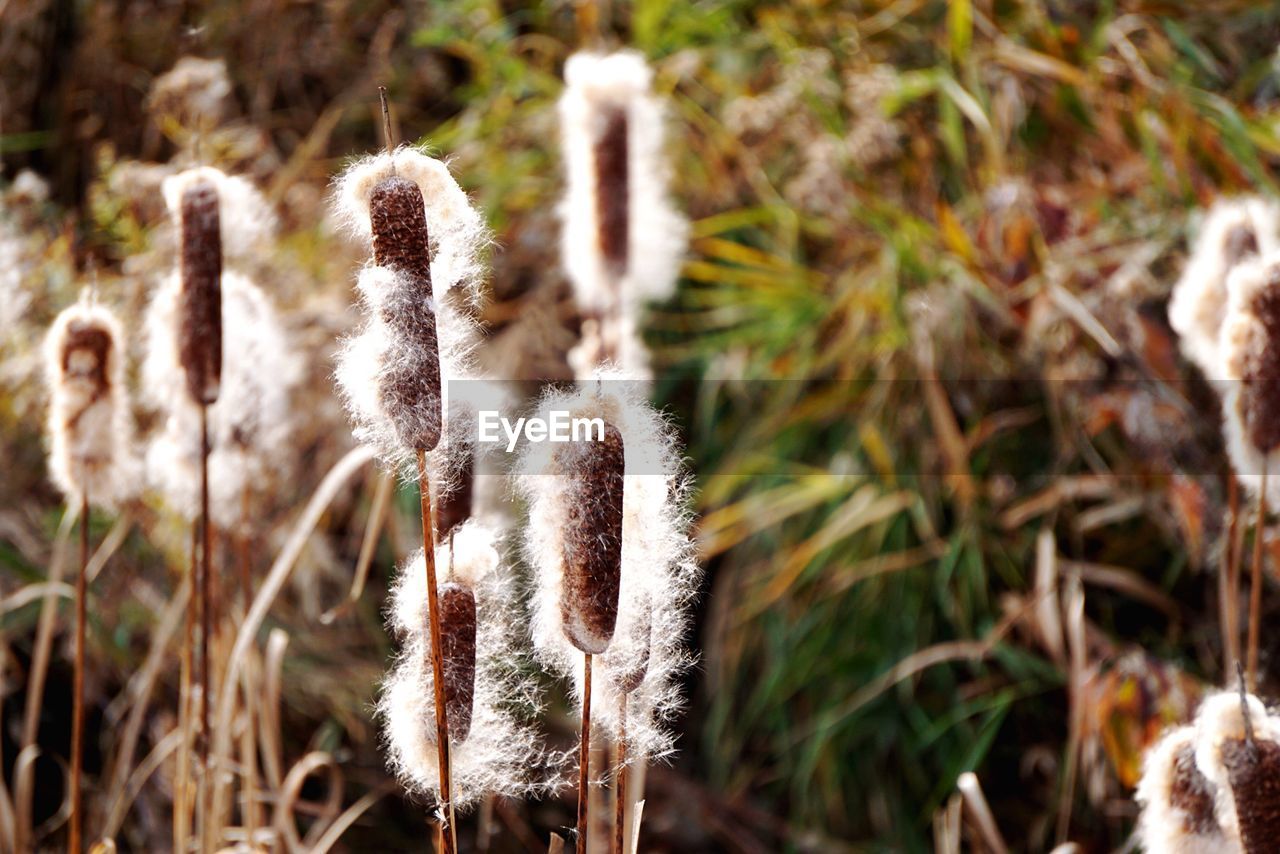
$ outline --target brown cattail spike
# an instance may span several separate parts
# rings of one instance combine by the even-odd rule
[[[1240,406],[1248,439],[1260,453],[1266,454],[1280,446],[1280,350],[1280,267],[1272,267],[1268,272],[1271,280],[1254,294],[1249,309],[1262,327],[1265,337],[1264,343],[1246,356],[1242,380]]]
[[[221,308],[221,281],[222,257],[218,190],[208,181],[200,180],[187,187],[181,197],[181,265],[182,287],[179,357],[186,376],[188,392],[196,403],[207,405],[216,401],[220,388],[222,349]]]
[[[372,191],[370,205],[375,265],[394,271],[403,280],[397,296],[381,306],[382,318],[400,344],[395,358],[390,360],[380,381],[379,392],[384,408],[392,418],[400,441],[407,447],[427,451],[433,450],[440,440],[442,420],[441,379],[435,309],[433,299],[428,234],[422,192],[414,182],[394,176],[381,181]]]
[[[472,720],[475,679],[477,617],[475,597],[471,589],[455,582],[446,582],[439,587],[441,634],[441,646],[443,657],[443,680],[446,702],[446,713],[450,740],[456,743],[464,742],[469,734]]]
[[[1246,854],[1257,854],[1275,850],[1276,840],[1280,839],[1280,743],[1262,738],[1251,745],[1246,739],[1226,739],[1221,746],[1221,759],[1226,769],[1234,797],[1241,839]]]
[[[61,355],[61,366],[64,377],[73,377],[90,385],[93,389],[87,402],[92,403],[104,396],[108,390],[108,382],[106,373],[109,351],[112,345],[111,335],[106,329],[95,323],[75,320],[68,325]]]
[[[595,147],[596,189],[596,207],[599,247],[603,258],[611,274],[618,277],[624,275],[628,267],[629,249],[629,175],[628,115],[625,107],[618,107],[609,111]]]
[[[568,516],[563,534],[563,582],[561,604],[561,617],[566,636],[575,647],[587,654],[602,654],[609,646],[616,624],[620,583],[625,460],[622,436],[612,424],[605,423],[603,440],[580,440],[565,444],[556,453],[557,468],[572,481],[567,496]]]
[[[449,537],[455,528],[471,518],[474,492],[474,451],[470,448],[464,448],[460,450],[462,458],[455,484],[452,489],[447,490],[439,497],[436,514],[438,534],[441,539]]]

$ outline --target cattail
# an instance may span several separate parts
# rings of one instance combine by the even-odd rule
[[[1135,796],[1143,811],[1138,823],[1138,832],[1144,851],[1183,854],[1227,850],[1230,846],[1216,814],[1217,789],[1198,768],[1195,761],[1196,729],[1186,725],[1170,731],[1150,750],[1144,760],[1143,773]]]
[[[103,306],[84,300],[60,313],[46,336],[45,348],[46,375],[51,394],[49,421],[51,478],[70,503],[79,504],[86,493],[94,504],[109,507],[131,496],[136,482],[128,399],[124,381],[123,331],[114,314]]]
[[[475,468],[475,454],[474,447],[464,447],[457,455],[457,471],[454,475],[452,488],[442,492],[438,502],[436,519],[438,538],[447,538],[450,532],[471,518],[473,510]]]
[[[625,459],[622,436],[613,425],[603,421],[603,438],[573,441],[558,448],[553,456],[554,472],[564,478],[565,490],[563,500],[566,511],[563,533],[563,573],[560,597],[561,622],[567,639],[583,653],[600,654],[607,649],[612,638],[617,617],[622,550],[623,496]]]
[[[87,603],[90,501],[107,507],[130,494],[132,481],[132,457],[122,354],[124,338],[120,324],[111,312],[89,300],[63,310],[46,337],[45,352],[47,377],[51,391],[49,426],[51,435],[50,470],[56,484],[80,511],[80,563],[76,586],[72,735],[71,740],[69,849],[80,852],[84,816],[81,793]]]
[[[635,758],[660,758],[672,752],[673,738],[666,721],[682,704],[675,677],[693,661],[685,643],[689,607],[700,576],[688,535],[687,482],[673,429],[644,399],[642,383],[615,380],[616,374],[600,374],[600,382],[587,382],[574,392],[548,392],[539,403],[539,416],[547,418],[552,411],[568,411],[579,417],[599,417],[618,432],[624,459],[621,556],[615,631],[600,660],[604,677],[594,687],[593,717],[606,734],[615,738],[624,727]],[[562,607],[566,592],[568,540],[575,489],[555,461],[567,444],[532,443],[525,448],[518,465],[518,487],[529,503],[529,522],[525,530],[525,552],[537,575],[532,634],[538,660],[553,673],[572,679],[579,699],[584,689],[579,650],[568,633]],[[621,699],[627,697],[626,722],[620,718]]]
[[[1225,835],[1239,843],[1247,854],[1272,850],[1280,828],[1280,791],[1276,781],[1280,779],[1280,719],[1268,715],[1262,703],[1255,696],[1223,691],[1204,700],[1196,719],[1196,765],[1217,791],[1217,814]]]
[[[533,709],[536,687],[522,671],[522,658],[515,646],[511,620],[515,609],[513,582],[501,564],[493,531],[473,520],[460,526],[438,549],[436,564],[448,571],[440,588],[441,643],[454,790],[451,795],[458,808],[467,808],[487,795],[518,797],[535,790],[529,774],[542,762],[540,742],[520,719]],[[438,797],[438,776],[429,629],[425,617],[426,581],[422,554],[417,554],[401,569],[392,593],[388,622],[401,644],[400,657],[384,685],[378,708],[386,724],[386,735],[392,766],[409,791]]]
[[[293,444],[294,412],[290,400],[302,378],[303,366],[269,297],[249,278],[237,272],[225,272],[222,278],[225,357],[219,399],[207,408],[210,443],[209,485],[211,518],[223,530],[237,530],[245,524],[242,502],[246,492],[257,497],[265,483],[289,474],[296,454]],[[199,409],[186,395],[173,391],[184,380],[176,362],[178,308],[182,286],[177,276],[170,276],[156,292],[148,308],[145,327],[146,356],[141,370],[149,401],[164,413],[163,427],[150,443],[147,460],[148,480],[185,518],[194,518],[200,509],[198,484],[200,460]]]
[[[361,272],[357,287],[370,318],[359,334],[347,342],[339,358],[337,381],[356,425],[356,439],[375,446],[391,466],[402,469],[416,450],[431,451],[447,429],[443,416],[447,409],[447,380],[467,375],[476,328],[447,297],[460,291],[466,300],[475,300],[483,272],[481,253],[489,239],[482,221],[443,163],[408,148],[396,152],[370,157],[353,165],[338,182],[338,214],[356,233],[372,239],[374,264]]]
[[[664,155],[664,109],[651,92],[652,72],[638,52],[626,51],[610,54],[580,53],[570,57],[564,68],[566,87],[559,103],[562,147],[568,186],[561,213],[564,223],[562,255],[580,307],[589,312],[605,311],[618,302],[633,306],[671,296],[687,239],[687,223],[671,205],[666,193],[670,173]]]
[[[1280,445],[1280,253],[1237,266],[1230,276],[1226,318],[1222,326],[1220,344],[1223,376],[1230,381],[1226,411],[1229,447],[1237,473],[1255,492],[1267,456]]]
[[[1170,324],[1180,337],[1181,348],[1188,359],[1197,364],[1208,378],[1216,379],[1222,376],[1219,348],[1220,333],[1226,316],[1228,300],[1228,277],[1233,269],[1247,260],[1268,254],[1280,247],[1280,207],[1256,196],[1217,202],[1209,211],[1200,227],[1194,247],[1183,274],[1175,286],[1169,306]]]

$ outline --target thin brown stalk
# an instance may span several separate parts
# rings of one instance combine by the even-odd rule
[[[190,765],[192,745],[192,720],[193,708],[192,695],[194,656],[194,636],[197,613],[198,551],[198,535],[196,527],[192,526],[189,542],[188,580],[191,589],[186,601],[186,613],[181,660],[179,707],[179,724],[182,734],[177,760],[177,773],[174,786],[173,817],[174,851],[185,851],[191,828],[189,808]]]
[[[243,790],[242,815],[251,851],[253,847],[253,838],[257,828],[257,801],[256,740],[254,699],[255,692],[251,683],[251,672],[246,668],[243,682],[244,694],[245,728],[242,737],[242,760],[243,773],[242,782]],[[249,526],[250,512],[250,494],[247,483],[241,493],[241,525],[237,537],[238,557],[242,604],[242,616],[247,613],[252,601],[252,581]]]
[[[69,840],[69,851],[78,854],[82,849],[82,831],[83,827],[81,778],[84,710],[84,681],[85,659],[87,575],[89,556],[89,506],[87,487],[82,494],[80,528],[80,563],[76,586],[76,611],[73,688],[73,709],[71,751],[70,789],[71,806]]]
[[[28,751],[33,757],[38,752],[35,746],[44,695],[44,689],[57,619],[58,606],[56,589],[51,587],[44,597],[38,622],[28,680],[19,757]],[[30,781],[23,778],[33,774],[33,763],[15,764],[14,777],[14,796],[17,803],[16,826],[17,847],[20,851],[32,846],[31,810],[23,808],[21,794],[24,789],[30,789]],[[79,507],[73,505],[64,512],[55,539],[47,578],[54,585],[60,582],[63,576],[67,548],[72,528],[79,516]]]
[[[449,833],[443,834],[445,854],[451,854],[457,848],[450,786],[451,778],[447,713],[444,680],[444,669],[435,563],[435,524],[430,495],[430,486],[424,451],[419,448],[417,452],[424,559],[427,581],[429,626],[431,637],[431,650],[441,805],[445,812]]]
[[[582,703],[580,761],[577,815],[577,839],[576,848],[577,854],[586,854],[588,838],[589,754],[591,732],[592,655],[584,652],[584,683]]]
[[[1249,610],[1249,621],[1247,645],[1247,683],[1249,692],[1257,692],[1257,681],[1261,610],[1261,599],[1263,580],[1264,535],[1266,512],[1266,494],[1268,475],[1268,460],[1264,458],[1261,486],[1259,493],[1254,545]]]
[[[615,820],[612,854],[624,854],[626,847],[625,839],[627,802],[627,753],[628,749],[626,724],[627,718],[627,693],[621,693],[619,701],[619,730],[617,742],[617,764],[618,768],[615,795]]]
[[[1239,577],[1241,544],[1240,539],[1243,529],[1239,521],[1240,506],[1239,495],[1239,482],[1234,472],[1229,472],[1227,485],[1228,499],[1228,525],[1226,547],[1224,551],[1224,565],[1221,573],[1224,589],[1222,593],[1223,605],[1223,617],[1224,673],[1232,673],[1240,660],[1239,611]]]
[[[209,764],[211,735],[209,725],[210,656],[209,648],[212,623],[211,578],[211,530],[209,506],[208,461],[210,449],[207,406],[202,404],[200,408],[201,446],[200,485],[200,530],[201,542],[199,566],[200,618],[201,623],[199,656],[200,660],[200,724],[199,735],[201,815],[202,838],[208,846],[206,834],[212,818],[212,783]]]

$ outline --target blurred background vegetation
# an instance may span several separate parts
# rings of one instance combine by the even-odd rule
[[[1222,682],[1216,587],[1225,473],[1214,397],[1178,356],[1164,313],[1199,207],[1238,191],[1273,193],[1280,154],[1280,8],[1243,2],[911,0],[603,4],[596,20],[573,4],[234,1],[217,4],[0,0],[0,282],[9,277],[0,350],[0,593],[42,578],[61,507],[44,473],[36,341],[93,269],[105,297],[135,321],[169,259],[157,184],[187,142],[156,79],[185,55],[224,60],[231,85],[220,125],[201,142],[206,160],[253,177],[279,207],[285,226],[277,255],[263,261],[267,284],[312,365],[298,428],[302,467],[278,485],[276,518],[283,528],[350,437],[328,382],[335,339],[353,325],[351,274],[362,253],[335,237],[325,215],[325,187],[347,158],[379,146],[376,85],[388,86],[399,133],[442,152],[496,229],[485,361],[514,379],[563,378],[578,319],[557,261],[555,202],[561,191],[554,106],[564,59],[578,47],[632,45],[651,59],[668,106],[675,195],[694,225],[679,295],[649,315],[659,401],[680,423],[698,483],[699,541],[708,574],[693,637],[701,653],[674,767],[651,772],[643,851],[930,850],[955,817],[955,778],[974,769],[1013,848],[1038,852],[1067,837],[1093,852],[1122,846],[1135,818],[1130,789],[1142,746],[1206,684]],[[319,747],[342,759],[348,803],[386,781],[368,708],[390,652],[378,612],[392,564],[413,540],[415,495],[405,490],[363,602],[329,625],[318,616],[347,590],[373,480],[331,509],[269,626],[288,631],[283,729],[288,757]],[[97,588],[91,633],[93,715],[109,729],[115,698],[137,666],[185,555],[181,527],[160,505],[133,508],[136,525]],[[37,605],[2,608],[5,778],[9,778]],[[389,794],[346,833],[350,850],[420,846],[421,810]],[[570,802],[504,806],[499,819],[511,846],[572,823]],[[69,664],[56,660],[40,740],[52,755],[64,750]],[[134,847],[165,837],[164,799],[144,792],[128,825]],[[39,774],[50,816],[60,783],[51,759]],[[571,740],[572,718],[553,703],[552,733]],[[144,738],[153,744],[169,727],[162,702]]]

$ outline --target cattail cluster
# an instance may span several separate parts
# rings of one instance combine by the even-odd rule
[[[1169,317],[1172,328],[1178,333],[1183,353],[1211,379],[1223,377],[1219,348],[1220,333],[1227,315],[1228,295],[1228,277],[1238,265],[1280,249],[1280,207],[1256,196],[1220,201],[1209,210],[1201,226],[1186,268],[1174,288],[1169,307]]]
[[[362,159],[347,170],[337,183],[337,214],[356,234],[372,241],[373,262],[359,273],[357,287],[368,318],[360,332],[346,343],[338,361],[337,381],[355,424],[356,439],[375,446],[385,461],[398,469],[411,460],[416,450],[433,451],[446,431],[447,382],[465,376],[476,337],[474,324],[448,296],[459,292],[465,301],[475,301],[483,275],[482,253],[489,240],[483,221],[442,162],[409,148]]]
[[[1280,718],[1270,714],[1255,696],[1226,691],[1206,698],[1193,724],[1169,731],[1147,755],[1136,796],[1143,809],[1138,832],[1145,851],[1190,854],[1202,852],[1243,852],[1251,854],[1273,850],[1280,824]]]
[[[664,109],[652,92],[652,72],[639,53],[624,51],[610,54],[578,53],[568,59],[564,71],[566,87],[559,104],[567,190],[562,206],[562,259],[585,317],[582,342],[570,358],[580,379],[605,362],[641,375],[647,371],[647,355],[637,333],[637,315],[645,302],[666,299],[673,291],[687,240],[687,223],[668,199],[669,168],[664,153]]]
[[[78,502],[86,496],[97,505],[111,506],[133,493],[135,477],[129,404],[124,379],[124,340],[122,326],[111,311],[89,299],[85,299],[61,312],[46,335],[44,356],[49,394],[50,476],[70,502]]]
[[[150,403],[163,414],[163,425],[148,448],[148,474],[153,485],[187,518],[197,514],[200,457],[200,405],[206,406],[210,443],[210,511],[215,524],[228,529],[243,523],[244,495],[271,478],[287,474],[293,455],[289,440],[293,423],[290,397],[302,378],[303,366],[269,297],[245,272],[274,234],[275,220],[268,203],[248,181],[205,166],[167,179],[162,190],[180,231],[181,270],[167,277],[150,300],[145,323],[146,356],[142,368],[143,384]],[[219,260],[212,258],[215,239],[220,250]],[[193,204],[200,217],[187,216]],[[217,266],[216,285],[208,284]]]
[[[536,708],[537,688],[522,672],[523,660],[514,643],[514,588],[506,568],[502,566],[494,532],[475,520],[456,527],[437,549],[436,563],[445,573],[440,587],[441,645],[455,807],[464,810],[486,795],[519,797],[535,789],[533,775],[543,760],[539,739],[521,720]],[[378,706],[393,769],[411,792],[439,797],[431,639],[426,608],[426,575],[421,551],[402,567],[391,595],[389,624],[402,649],[383,687]]]
[[[606,425],[603,441],[557,444],[531,443],[522,454],[518,468],[518,488],[530,504],[523,548],[537,576],[532,625],[536,658],[552,672],[573,680],[578,699],[582,696],[582,651],[601,656],[593,688],[593,721],[614,737],[624,723],[619,716],[621,694],[627,694],[627,734],[635,758],[658,758],[670,753],[674,742],[666,722],[682,702],[674,678],[693,661],[686,644],[687,612],[699,576],[688,534],[687,481],[671,426],[644,400],[642,384],[607,377],[573,391],[550,391],[540,401],[538,414],[547,418],[552,411],[567,411],[580,418],[599,418]],[[617,456],[622,455],[622,497],[620,519],[615,508]],[[617,555],[617,569],[599,557],[584,560],[583,553],[593,546],[598,552]],[[613,551],[611,538],[620,533],[620,550]],[[594,453],[583,448],[594,443]]]

